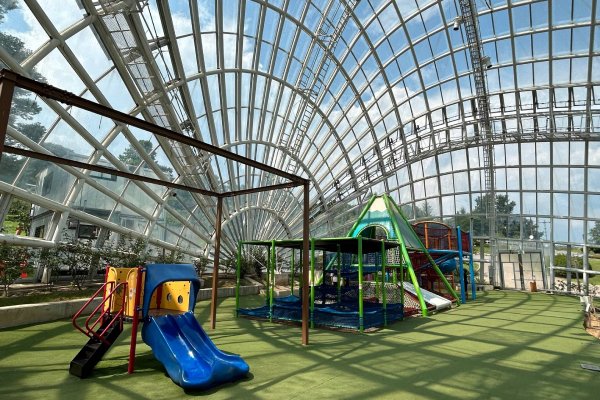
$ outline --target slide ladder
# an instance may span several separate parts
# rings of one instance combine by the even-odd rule
[[[90,375],[94,368],[115,342],[123,330],[123,321],[127,283],[121,283],[115,286],[114,282],[107,282],[101,286],[98,290],[75,315],[73,318],[73,325],[80,331],[90,339],[88,341],[70,363],[69,373],[83,379]],[[104,292],[104,298],[100,303],[85,320],[85,325],[82,327],[77,324],[77,319],[91,303],[101,292]],[[114,314],[110,313],[113,297],[120,289],[122,290],[123,298],[122,306],[120,310]],[[100,314],[92,324],[93,317],[100,312]]]

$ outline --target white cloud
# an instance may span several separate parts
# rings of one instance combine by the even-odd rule
[[[4,24],[10,23],[11,28],[3,29],[4,33],[17,37],[24,42],[25,47],[33,51],[37,50],[42,45],[48,41],[49,37],[25,3],[21,0],[20,0],[18,9],[12,11],[7,14],[8,19],[6,20]],[[24,24],[18,23],[19,18],[23,20]]]

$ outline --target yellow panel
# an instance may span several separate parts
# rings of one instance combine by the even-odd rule
[[[128,288],[127,303],[126,312],[126,316],[133,317],[134,313],[135,294],[137,289],[136,287],[137,281],[138,269],[131,269],[127,276]],[[142,283],[143,285],[143,280]]]
[[[109,267],[109,274],[107,280],[109,282],[111,281],[116,283],[111,287],[113,288],[120,283],[127,282],[128,273],[130,272],[130,268],[119,268]],[[120,287],[113,295],[112,303],[111,308],[111,312],[117,312],[122,308],[123,298],[122,287]],[[107,308],[109,302],[105,303],[105,308]]]
[[[106,276],[106,283],[111,282],[116,282],[117,278],[117,273],[116,268],[111,267],[107,267],[109,268],[108,272]],[[105,288],[103,297],[106,298],[106,296],[109,292],[110,288],[111,287],[107,285]],[[107,310],[109,306],[109,302],[104,303],[104,310]],[[115,308],[113,305],[111,312],[115,310]]]
[[[182,282],[167,282],[162,285],[162,292],[160,306],[161,309],[167,309],[184,312],[189,310],[190,288],[190,281],[184,281]],[[121,276],[125,276],[128,283],[128,291],[126,305],[126,316],[132,317],[134,314],[134,308],[138,269],[116,269],[112,268],[109,272],[109,276],[113,276],[113,269],[115,275]],[[150,309],[157,309],[157,289],[153,294],[151,300]],[[140,295],[140,307],[143,306],[144,287],[145,275],[142,278],[142,287]],[[120,308],[121,302],[117,300],[118,307]]]
[[[126,316],[131,317],[134,315],[135,294],[137,289],[136,286],[137,282],[138,268],[133,268],[127,273],[128,291],[126,309]],[[140,296],[140,302],[139,307],[143,306],[144,287],[145,277],[145,273],[143,273],[142,280],[142,286]],[[150,309],[154,309],[157,308],[156,297],[156,291],[151,298]]]
[[[176,282],[168,282],[162,285],[162,295],[160,309],[167,309],[179,311],[189,311],[190,285],[190,281],[178,281]]]

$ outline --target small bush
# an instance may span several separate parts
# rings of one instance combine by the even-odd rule
[[[564,254],[556,254],[554,258],[554,266],[561,267],[567,267],[567,256]],[[571,268],[583,269],[583,259],[580,257],[575,257],[571,256]],[[567,271],[559,270],[554,270],[555,277],[563,277],[563,278],[567,276]]]
[[[33,269],[29,266],[33,259],[34,253],[25,247],[13,246],[5,243],[0,246],[0,284],[2,284],[4,291],[4,297],[8,296],[9,287],[24,274],[32,273]]]
[[[193,261],[194,265],[197,269],[198,274],[201,279],[204,273],[205,273],[207,268],[210,261],[207,256],[200,256],[200,257],[196,259]]]
[[[71,237],[67,234],[65,234],[65,240],[57,244],[56,248],[61,266],[67,267],[72,279],[72,284],[80,290],[82,289],[82,284],[89,278],[90,274],[93,257],[92,244],[92,240],[80,240],[75,237]]]

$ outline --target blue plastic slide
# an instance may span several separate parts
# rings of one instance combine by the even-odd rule
[[[224,383],[233,381],[244,377],[249,370],[248,364],[239,356],[225,354],[215,346],[196,319],[192,312],[187,312],[183,314],[175,315],[170,314],[160,317],[149,317],[149,321],[144,323],[142,331],[142,340],[151,347],[155,356],[166,368],[169,375],[173,381],[185,389],[206,389]]]

